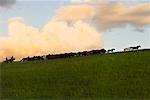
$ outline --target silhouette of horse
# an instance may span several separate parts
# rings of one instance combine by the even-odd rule
[[[40,60],[44,60],[43,56],[35,56],[30,59],[33,61]]]
[[[35,57],[31,57],[23,58],[21,61],[25,62],[23,61],[33,61],[40,60],[44,60],[43,56],[33,56]]]
[[[135,47],[130,47],[131,50],[137,50],[142,46],[139,45]]]
[[[13,56],[9,59],[6,57],[5,61],[2,62],[4,63],[12,63],[15,59]]]
[[[107,53],[106,52],[106,50],[105,49],[101,49],[99,50],[94,50],[90,51],[90,55],[101,54]]]
[[[30,57],[26,57],[28,58],[24,58],[20,61],[24,61],[22,62],[26,61],[30,61]]]
[[[110,49],[109,48],[108,53],[114,53],[112,52],[116,49],[112,48],[114,49]]]
[[[99,50],[102,51],[99,53],[104,54],[106,53],[106,50],[104,49]]]

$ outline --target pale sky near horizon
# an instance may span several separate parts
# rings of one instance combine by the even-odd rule
[[[37,0],[17,0],[15,6],[14,4],[12,8],[2,9],[0,9],[0,37],[4,37],[8,35],[8,31],[7,30],[8,26],[8,22],[7,22],[10,18],[17,17],[22,17],[24,20],[26,24],[33,26],[39,29],[41,29],[54,15],[55,17],[56,12],[59,8],[67,6],[72,5],[70,1],[71,0]],[[104,31],[102,34],[102,43],[103,47],[107,49],[111,48],[115,48],[118,50],[123,50],[123,48],[131,46],[141,45],[143,49],[144,48],[150,48],[150,31],[149,26],[144,27],[145,30],[143,31],[138,31],[134,29],[134,26],[128,25],[126,27],[120,28],[114,28],[110,30]],[[124,1],[127,5],[131,3],[149,3],[149,0],[131,0],[133,1],[128,0],[124,0]],[[123,0],[107,0],[105,1],[118,3],[119,1],[123,1]],[[99,31],[98,27],[95,28]],[[101,1],[103,0],[98,0]],[[1,42],[0,44],[1,46]]]

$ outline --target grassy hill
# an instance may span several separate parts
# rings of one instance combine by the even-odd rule
[[[31,100],[36,99],[40,100],[51,99],[72,99],[76,100],[81,99],[106,99],[104,100],[112,99],[116,100],[117,99],[137,99],[141,100],[146,99],[150,99],[150,50],[145,51],[141,51],[125,53],[106,54],[102,55],[97,55],[82,57],[76,57],[72,58],[48,60],[35,62],[20,62],[9,64],[0,64],[0,82],[1,87],[0,91],[1,99],[15,99],[22,100],[22,99],[26,100],[30,99]]]

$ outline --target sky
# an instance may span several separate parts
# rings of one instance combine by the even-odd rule
[[[140,45],[144,48],[150,48],[150,31],[149,27],[150,23],[150,0],[88,0],[0,0],[0,58],[2,59],[8,56],[14,55],[15,57],[20,58],[27,56],[41,55],[45,54],[54,53],[75,52],[79,51],[104,48],[107,49],[116,48],[117,51],[120,51],[127,47]]]

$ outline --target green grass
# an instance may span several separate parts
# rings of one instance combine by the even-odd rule
[[[40,100],[51,99],[72,99],[76,100],[81,99],[86,99],[90,100],[97,99],[106,99],[104,100],[112,99],[116,100],[117,99],[138,99],[136,100],[150,99],[150,51],[137,51],[139,52],[122,53],[98,55],[82,57],[78,57],[62,59],[49,60],[34,62],[21,62],[9,64],[0,64],[0,74],[1,84],[0,82],[1,87],[0,92],[2,100],[9,99],[26,100],[30,99],[31,100],[36,99]]]

